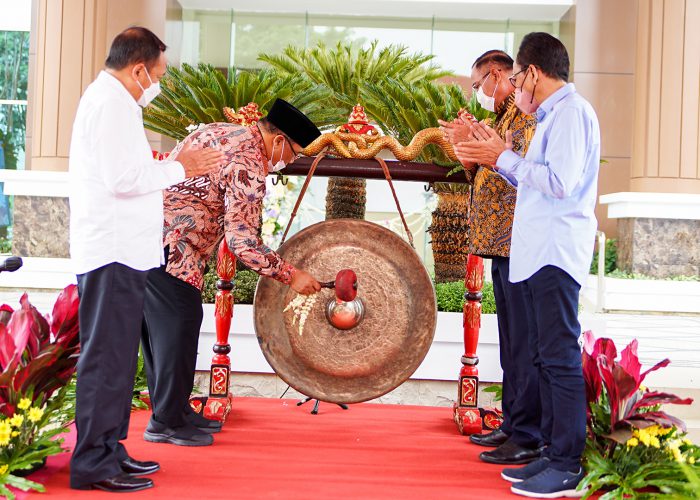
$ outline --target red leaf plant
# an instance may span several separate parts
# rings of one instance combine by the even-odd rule
[[[672,394],[639,389],[648,373],[666,366],[670,363],[670,359],[664,359],[643,373],[637,352],[638,340],[633,340],[622,352],[619,360],[617,360],[617,350],[613,341],[607,338],[597,338],[588,330],[584,335],[584,345],[582,360],[589,421],[589,427],[595,435],[604,430],[607,437],[621,443],[626,442],[631,436],[631,428],[644,428],[656,424],[666,428],[676,426],[685,432],[686,428],[683,421],[656,408],[664,404],[679,404],[688,405],[692,403],[692,398],[682,399]]]
[[[30,395],[37,406],[43,406],[53,393],[65,385],[75,371],[80,348],[79,341],[78,306],[79,302],[77,286],[69,285],[59,294],[50,317],[44,317],[29,301],[26,293],[20,298],[20,307],[17,311],[6,305],[0,306],[0,413],[9,417],[13,415],[20,398]]]

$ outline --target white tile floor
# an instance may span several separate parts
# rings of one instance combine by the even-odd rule
[[[694,389],[700,389],[700,316],[650,315],[608,314],[599,314],[598,317],[605,320],[605,335],[614,340],[619,352],[636,337],[639,343],[638,351],[640,360],[645,367],[649,367],[665,358],[669,358],[672,362],[669,366],[649,375],[648,385]]]

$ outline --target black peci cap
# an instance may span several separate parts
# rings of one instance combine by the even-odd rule
[[[320,131],[309,118],[296,108],[287,102],[278,98],[273,104],[267,115],[268,121],[278,128],[296,143],[305,148],[312,142],[321,135]]]

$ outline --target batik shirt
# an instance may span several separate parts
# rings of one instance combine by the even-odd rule
[[[167,189],[164,193],[164,245],[169,246],[169,255],[166,272],[198,288],[202,287],[206,264],[224,235],[230,249],[242,263],[259,274],[289,284],[295,271],[294,267],[265,245],[258,236],[268,163],[263,141],[257,126],[247,127],[224,123],[212,123],[201,128],[189,136],[194,145],[217,148],[225,153],[226,161],[222,167],[209,175],[187,179],[183,182]],[[171,153],[177,155],[181,145]]]
[[[485,257],[508,257],[510,253],[510,245],[517,190],[509,182],[489,168],[477,165],[475,170],[467,173],[467,177],[474,181],[469,213],[469,228],[468,243],[469,253]],[[504,141],[508,130],[512,131],[513,151],[522,156],[527,152],[527,148],[536,128],[536,120],[534,116],[523,114],[515,104],[515,97],[512,93],[497,110],[494,127]]]

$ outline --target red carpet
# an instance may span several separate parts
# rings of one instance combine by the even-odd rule
[[[129,495],[135,497],[178,499],[226,498],[245,499],[326,499],[339,497],[353,499],[423,499],[520,498],[509,493],[509,484],[500,478],[500,467],[486,464],[478,460],[478,453],[485,449],[470,444],[466,437],[459,435],[451,418],[451,408],[366,404],[352,405],[345,411],[334,405],[322,403],[319,415],[310,415],[311,406],[295,407],[296,400],[236,398],[228,422],[211,447],[191,448],[145,442],[141,437],[150,412],[139,412],[132,415],[130,436],[126,444],[131,455],[138,459],[158,460],[163,469],[152,476],[156,484],[155,488]],[[28,498],[80,499],[85,498],[115,498],[111,493],[69,490],[66,456],[57,458],[64,460],[63,468],[47,478],[45,495],[33,494]]]

